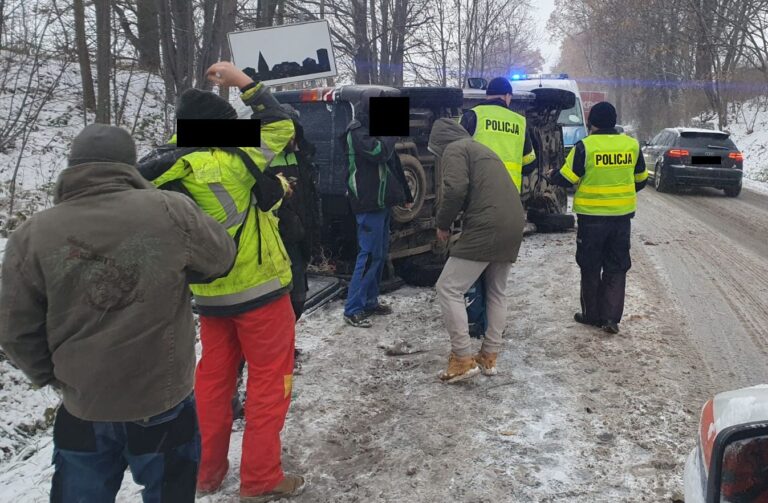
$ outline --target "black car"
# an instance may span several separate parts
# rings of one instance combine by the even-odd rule
[[[736,197],[741,193],[743,172],[743,155],[725,132],[713,130],[689,128],[669,128],[663,130],[644,146],[642,150],[649,173],[658,192],[671,192],[680,187],[711,187],[724,190],[728,197]]]

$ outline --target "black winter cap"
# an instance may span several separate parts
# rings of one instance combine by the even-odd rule
[[[237,119],[238,115],[234,107],[224,99],[212,92],[192,88],[186,90],[179,96],[176,106],[176,119]]]
[[[597,127],[599,129],[607,129],[615,127],[617,122],[617,113],[615,108],[610,102],[599,102],[591,108],[588,119],[588,125]]]
[[[122,163],[136,166],[136,149],[135,144],[129,133],[122,128],[101,124],[91,124],[83,129],[73,140],[68,160],[69,167],[95,162]]]
[[[503,77],[496,77],[490,81],[486,89],[486,96],[496,96],[501,95],[512,94],[512,87],[508,79]]]

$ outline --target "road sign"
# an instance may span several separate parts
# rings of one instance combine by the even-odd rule
[[[324,20],[312,22],[284,25],[253,30],[229,33],[228,37],[234,64],[245,71],[251,77],[268,85],[276,85],[327,77],[333,77],[337,75],[336,67],[328,22]]]

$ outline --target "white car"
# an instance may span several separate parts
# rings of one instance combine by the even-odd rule
[[[768,384],[718,394],[705,404],[702,410],[697,445],[687,458],[684,475],[685,503],[768,503]]]

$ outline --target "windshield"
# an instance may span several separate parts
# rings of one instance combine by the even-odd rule
[[[558,124],[562,126],[583,126],[583,118],[581,112],[581,107],[580,100],[577,98],[574,106],[568,109],[562,110],[558,118]]]
[[[711,148],[730,149],[736,150],[736,145],[727,136],[722,134],[694,133],[689,133],[683,132],[679,141],[680,146],[689,147]]]

